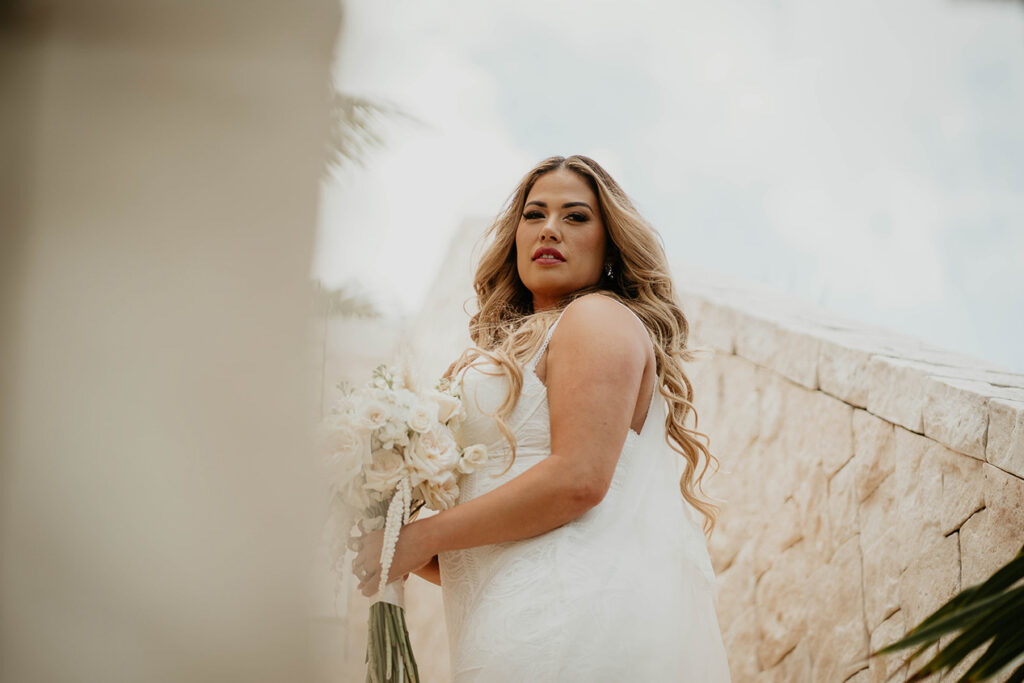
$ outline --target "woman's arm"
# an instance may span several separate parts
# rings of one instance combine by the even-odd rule
[[[438,556],[434,555],[432,559],[420,569],[414,570],[414,573],[425,580],[440,586],[441,582],[439,562]]]
[[[403,527],[390,572],[391,579],[422,568],[438,552],[531,538],[574,520],[599,502],[607,491],[635,409],[650,342],[642,324],[620,304],[606,297],[590,295],[578,299],[567,309],[548,349],[546,380],[551,422],[552,454],[507,483],[475,499]],[[378,577],[381,534],[375,531],[354,563],[371,571],[360,587],[367,596],[376,591]]]

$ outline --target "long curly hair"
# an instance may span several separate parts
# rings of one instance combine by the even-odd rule
[[[697,430],[697,415],[693,400],[693,388],[682,366],[696,357],[687,345],[689,324],[676,300],[667,261],[658,233],[640,214],[615,180],[595,160],[579,154],[567,157],[553,156],[542,161],[524,176],[485,235],[486,243],[474,277],[477,311],[470,319],[469,330],[473,344],[448,369],[444,376],[453,378],[468,367],[491,363],[508,382],[510,391],[494,415],[515,459],[515,439],[506,423],[518,401],[523,383],[523,366],[539,351],[549,325],[572,300],[594,291],[612,297],[630,308],[643,322],[653,342],[657,364],[657,389],[667,401],[666,440],[687,462],[679,484],[682,497],[703,515],[705,533],[710,537],[720,509],[703,494],[702,481],[710,465],[719,463],[709,450],[710,438]],[[525,202],[535,182],[544,174],[563,168],[576,173],[588,182],[596,197],[607,235],[606,260],[612,264],[612,278],[604,273],[597,284],[567,294],[554,309],[534,312],[532,295],[518,275],[515,237]],[[686,427],[686,420],[692,413],[693,429]]]

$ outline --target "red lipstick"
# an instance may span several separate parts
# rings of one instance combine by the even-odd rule
[[[549,247],[540,247],[533,254],[532,258],[535,262],[540,259],[544,261],[564,262],[565,260],[564,256],[556,249]],[[553,257],[555,258],[542,258],[546,256]]]

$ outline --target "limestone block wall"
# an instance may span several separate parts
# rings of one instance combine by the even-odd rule
[[[707,489],[725,502],[711,548],[720,586],[719,611],[734,681],[903,681],[908,673],[903,656],[866,660],[869,651],[895,640],[959,590],[984,579],[1019,550],[1024,541],[1024,376],[890,332],[836,316],[828,311],[746,283],[738,283],[686,265],[676,265],[676,278],[695,342],[711,348],[711,357],[688,367],[698,409],[698,428],[708,434],[722,468]]]

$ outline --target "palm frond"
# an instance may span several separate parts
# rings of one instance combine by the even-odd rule
[[[396,105],[382,101],[333,90],[330,96],[330,106],[332,122],[329,140],[329,167],[342,168],[352,163],[363,165],[370,150],[384,147],[385,140],[381,131],[384,122],[388,120],[399,120],[424,125],[422,121]]]
[[[871,657],[917,646],[908,661],[912,661],[943,635],[956,632],[960,633],[907,680],[917,681],[937,672],[954,668],[975,650],[988,644],[987,648],[964,674],[959,681],[982,681],[994,676],[1024,655],[1024,585],[1016,586],[1024,577],[1024,546],[1016,556],[985,581],[963,590],[912,629],[901,639],[874,652]],[[1024,682],[1024,664],[1007,679]]]

